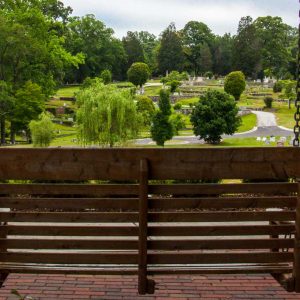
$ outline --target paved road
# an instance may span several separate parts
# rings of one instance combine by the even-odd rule
[[[265,112],[253,111],[253,113],[257,115],[257,127],[253,128],[251,131],[243,133],[238,133],[231,136],[225,135],[221,137],[225,138],[239,138],[262,137],[278,136],[283,137],[293,137],[293,132],[292,130],[277,126],[276,118],[274,114]],[[173,143],[178,145],[191,144],[204,144],[204,141],[195,136],[177,136],[172,139]],[[155,143],[149,138],[145,139],[141,139],[136,141],[136,145],[154,145]]]

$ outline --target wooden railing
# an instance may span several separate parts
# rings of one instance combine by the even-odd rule
[[[154,281],[148,277],[158,274],[259,273],[270,273],[289,291],[300,292],[300,214],[299,185],[295,180],[300,177],[300,150],[292,148],[245,148],[239,149],[26,149],[0,149],[0,253],[0,266],[2,282],[10,272],[104,274],[138,274],[140,294],[154,293]],[[223,183],[203,183],[223,178]],[[240,183],[248,179],[253,183]]]

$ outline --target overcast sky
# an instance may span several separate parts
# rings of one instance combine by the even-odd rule
[[[183,28],[186,23],[191,20],[200,21],[206,23],[212,30],[215,34],[223,34],[227,31],[235,35],[240,17],[249,15],[255,18],[259,16],[264,16],[269,15],[282,17],[285,22],[293,26],[298,26],[299,22],[298,15],[299,4],[298,0],[61,0],[67,5],[71,6],[74,11],[74,15],[81,16],[87,14],[93,14],[108,26],[114,29],[116,36],[120,38],[125,35],[127,31],[137,31],[146,30],[158,36],[171,22],[175,22],[178,30]]]

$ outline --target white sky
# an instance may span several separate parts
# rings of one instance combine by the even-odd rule
[[[299,22],[298,16],[299,4],[298,0],[61,0],[67,5],[71,6],[74,10],[73,14],[79,16],[87,14],[93,14],[108,26],[114,29],[116,36],[120,38],[125,35],[127,31],[137,31],[146,30],[158,36],[171,22],[175,22],[178,30],[183,28],[186,23],[191,20],[200,21],[206,23],[212,30],[215,34],[223,34],[226,32],[236,33],[238,23],[241,17],[249,15],[255,18],[259,16],[264,16],[269,15],[282,17],[285,22],[293,26],[298,26]]]

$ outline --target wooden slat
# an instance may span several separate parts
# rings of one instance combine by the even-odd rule
[[[65,226],[49,225],[45,226],[13,225],[7,225],[0,228],[0,234],[15,235],[40,236],[138,236],[138,227],[136,226],[80,226]]]
[[[273,226],[265,225],[253,225],[219,226],[164,226],[155,226],[149,225],[149,236],[224,236],[257,235],[271,235],[290,234],[295,231],[295,225],[271,225]]]
[[[151,194],[168,195],[215,195],[235,193],[257,194],[262,193],[272,195],[282,195],[297,192],[297,184],[293,183],[279,183],[266,183],[234,184],[186,184],[152,185],[149,186],[149,191]]]
[[[153,209],[207,209],[240,208],[238,209],[245,208],[295,208],[297,201],[297,197],[285,196],[287,197],[248,197],[238,198],[234,197],[220,198],[168,198],[152,199],[150,202],[150,208]]]
[[[107,253],[68,253],[61,252],[51,253],[23,253],[1,252],[0,255],[0,262],[32,263],[55,264],[119,264],[125,264],[129,265],[138,263],[138,257],[137,253],[124,253],[126,252],[114,253],[111,252]]]
[[[4,212],[0,214],[0,221],[3,222],[51,222],[66,223],[70,222],[79,223],[111,223],[115,222],[119,223],[128,222],[138,222],[138,213],[109,213],[111,212],[99,213],[77,212],[71,213],[73,212],[41,212],[37,213],[17,212]]]
[[[70,180],[89,180],[93,179],[110,180],[134,180],[138,179],[140,159],[146,158],[151,166],[151,173],[149,179],[163,180],[168,179],[214,179],[218,178],[229,179],[275,179],[296,178],[300,177],[300,149],[294,148],[229,148],[207,149],[6,149],[2,148],[0,152],[1,161],[0,170],[0,180],[11,179]]]
[[[19,194],[42,195],[92,195],[100,197],[104,197],[112,195],[116,196],[119,195],[138,196],[138,185],[134,184],[98,184],[45,184],[0,184],[0,195],[11,194]]]
[[[213,264],[217,264],[252,263],[276,263],[293,262],[293,253],[289,253],[285,252],[281,253],[274,253],[270,252],[264,253],[258,253],[254,252],[248,253],[182,253],[166,253],[148,254],[149,264]]]
[[[294,265],[293,274],[295,285],[295,292],[300,293],[300,179],[298,179],[298,184],[297,182],[298,188],[298,195],[296,211],[295,233],[295,237],[294,244],[295,242],[294,257]]]
[[[47,249],[70,250],[76,250],[74,249],[83,250],[137,250],[138,246],[137,240],[119,239],[110,240],[76,239],[39,239],[35,238],[11,239],[0,239],[0,248],[5,247],[9,249]]]
[[[148,241],[149,250],[199,250],[230,249],[259,249],[282,248],[294,248],[294,243],[293,239],[239,239],[241,240],[233,239],[211,240],[197,240],[177,239],[175,240],[152,240]]]
[[[257,221],[290,221],[295,220],[295,212],[280,211],[278,212],[258,212],[232,211],[227,212],[190,212],[192,213],[185,212],[179,213],[181,212],[151,213],[149,215],[149,221],[152,222],[222,222]]]
[[[103,210],[107,209],[138,210],[138,199],[130,198],[110,198],[106,199],[86,198],[16,198],[0,197],[0,207],[19,209],[47,209],[70,210],[99,209]]]
[[[287,235],[295,232],[295,225],[247,225],[225,226],[182,226],[172,225],[168,226],[164,225],[160,226],[149,225],[149,236],[222,236],[259,235]],[[38,226],[20,225],[7,225],[3,227],[0,227],[0,234],[15,235],[40,236],[138,236],[138,226],[74,226],[42,225]]]

